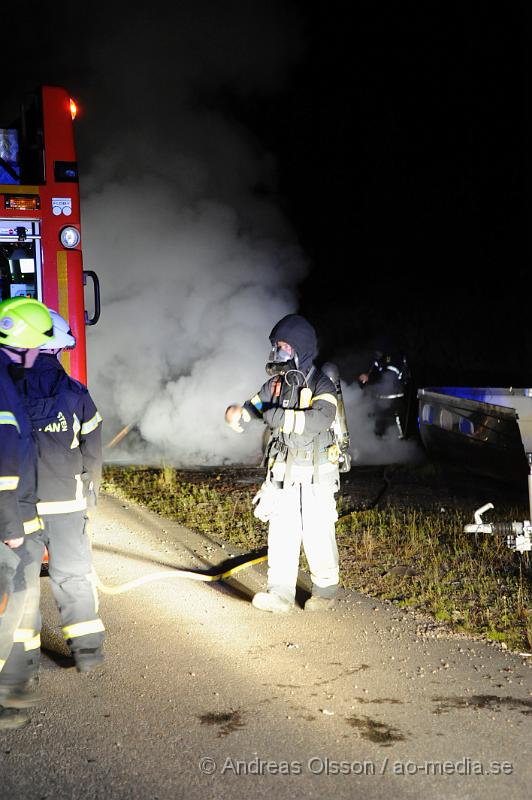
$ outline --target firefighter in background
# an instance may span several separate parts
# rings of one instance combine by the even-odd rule
[[[43,347],[32,371],[25,380],[25,397],[27,409],[35,431],[39,453],[37,481],[39,500],[37,510],[44,523],[44,530],[39,536],[42,556],[46,545],[49,555],[48,568],[52,591],[60,613],[63,635],[71,650],[78,671],[87,672],[103,663],[104,625],[98,614],[98,599],[92,576],[92,559],[88,530],[88,508],[95,507],[101,478],[102,462],[101,417],[86,387],[69,376],[62,367],[59,357],[63,350],[75,347],[76,341],[70,330],[68,322],[52,309],[53,339]]]
[[[378,349],[375,353],[375,359],[368,372],[360,374],[358,378],[359,385],[371,394],[373,401],[374,431],[376,436],[381,438],[391,426],[395,426],[399,440],[405,438],[408,413],[408,397],[410,377],[410,372],[406,358],[402,352],[383,352]]]
[[[252,600],[254,607],[268,612],[288,612],[294,607],[301,543],[308,561],[312,579],[312,594],[305,604],[305,610],[313,611],[331,608],[336,597],[339,579],[339,567],[335,531],[337,516],[335,494],[339,488],[339,448],[335,443],[331,427],[336,417],[337,400],[335,384],[313,364],[318,352],[315,329],[302,316],[290,314],[277,323],[270,334],[271,354],[265,370],[271,377],[253,398],[242,405],[232,405],[226,411],[225,420],[236,432],[243,432],[253,418],[262,419],[270,428],[270,438],[265,457],[267,468],[266,479],[254,500],[256,504],[255,514],[260,520],[269,522],[267,591],[256,594]]]
[[[36,686],[28,677],[38,663],[40,643],[39,631],[31,625],[30,615],[35,603],[41,562],[41,550],[36,537],[42,526],[36,511],[36,492],[37,454],[30,421],[17,388],[24,374],[30,374],[41,344],[52,337],[52,322],[47,308],[37,300],[22,297],[0,302],[0,730],[20,728],[28,722],[28,715],[23,710],[39,701]]]

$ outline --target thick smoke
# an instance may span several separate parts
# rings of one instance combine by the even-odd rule
[[[305,272],[305,263],[294,236],[280,210],[275,161],[230,111],[264,101],[287,81],[303,50],[299,21],[291,16],[286,3],[253,4],[232,0],[218,4],[197,0],[178,4],[171,12],[150,13],[111,2],[103,41],[99,20],[84,20],[90,77],[79,85],[84,112],[78,132],[82,178],[85,267],[97,270],[102,284],[102,318],[88,334],[90,388],[105,418],[107,441],[128,424],[133,430],[116,449],[106,451],[107,459],[165,460],[180,465],[258,463],[263,435],[260,424],[243,437],[228,430],[223,419],[226,406],[252,396],[265,379],[264,366],[268,352],[268,334],[275,322],[287,313],[297,311],[297,287]],[[374,437],[366,399],[355,384],[344,388],[355,463],[387,463],[411,457],[411,448],[391,433],[381,441]]]
[[[276,88],[301,50],[297,26],[273,4],[250,11],[243,3],[223,3],[223,14],[214,4],[182,4],[172,19],[135,17],[94,53],[93,75],[98,76],[113,64],[113,80],[95,90],[89,140],[84,144],[93,154],[85,174],[83,212],[85,263],[101,275],[103,310],[100,323],[89,334],[89,382],[107,422],[108,438],[126,424],[134,424],[139,434],[108,456],[162,457],[182,465],[254,460],[260,449],[261,432],[240,438],[226,428],[223,418],[226,405],[249,398],[263,382],[269,332],[276,320],[297,307],[295,289],[304,274],[304,260],[275,200],[275,166],[271,158],[217,100],[218,96],[237,96],[240,103]],[[144,447],[130,452],[141,436]]]
[[[374,406],[371,397],[360,388],[358,381],[350,384],[342,384],[342,392],[344,400],[351,444],[350,449],[354,465],[392,464],[399,463],[414,463],[424,460],[424,454],[419,444],[414,440],[402,440],[398,438],[398,432],[394,424],[389,427],[382,438],[376,438],[374,431]]]

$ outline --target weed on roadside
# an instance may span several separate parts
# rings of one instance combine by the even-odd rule
[[[345,511],[340,497],[337,538],[340,555],[341,581],[343,587],[395,602],[404,607],[431,613],[437,620],[447,623],[456,630],[483,635],[489,640],[504,642],[511,649],[531,651],[532,646],[532,587],[530,562],[527,554],[520,556],[508,549],[502,537],[465,534],[462,528],[471,521],[462,511],[428,511],[412,508],[398,510],[393,506],[357,511]],[[190,481],[172,467],[120,467],[108,465],[104,470],[104,490],[115,496],[135,502],[184,525],[244,548],[255,549],[267,544],[267,527],[253,516],[251,501],[259,485],[238,486],[211,476]],[[501,518],[523,519],[523,510],[500,510]],[[302,565],[307,566],[303,555]]]

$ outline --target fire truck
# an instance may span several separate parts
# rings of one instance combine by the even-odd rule
[[[63,366],[69,374],[83,383],[87,384],[85,326],[97,323],[100,313],[100,295],[98,278],[93,270],[83,270],[78,174],[73,127],[78,107],[63,87],[43,86],[23,97],[18,118],[5,122],[0,119],[0,300],[18,296],[36,297],[67,319],[77,340],[76,349],[62,353]],[[85,309],[84,288],[89,280],[93,291],[90,314]]]

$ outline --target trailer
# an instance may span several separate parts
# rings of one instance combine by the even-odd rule
[[[529,471],[528,454],[532,453],[532,388],[502,388],[432,387],[418,390],[418,423],[421,440],[428,454],[438,460],[457,463],[479,474],[505,482],[525,481]]]

